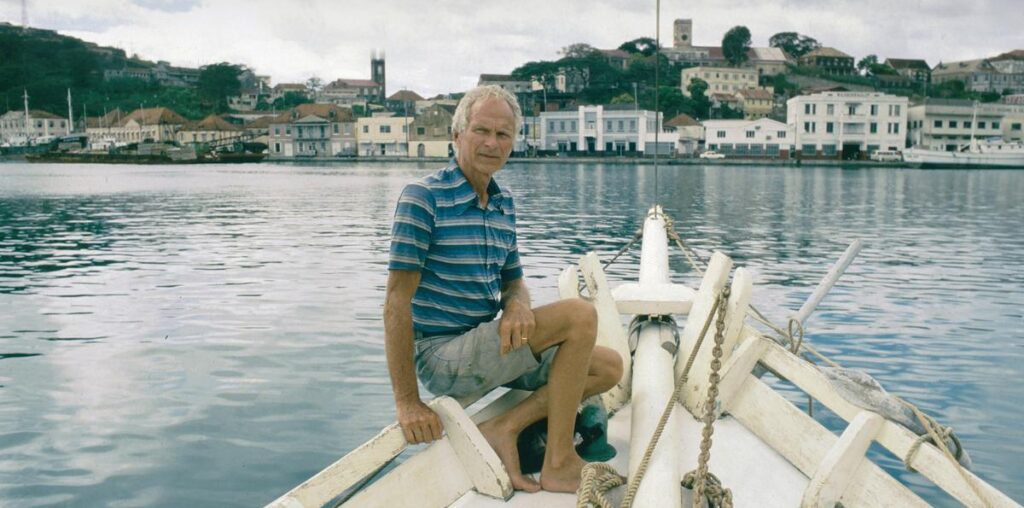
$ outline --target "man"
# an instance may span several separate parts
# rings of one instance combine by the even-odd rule
[[[482,394],[500,385],[534,391],[530,396],[507,412],[478,426],[502,461],[516,490],[575,492],[584,462],[573,449],[573,427],[577,406],[583,398],[611,389],[622,376],[622,358],[610,349],[595,346],[597,321],[593,305],[581,299],[569,299],[532,309],[519,258],[515,227],[515,208],[511,194],[492,178],[506,163],[523,118],[515,97],[498,86],[481,86],[467,93],[457,107],[452,124],[457,163],[407,186],[399,200],[394,221],[384,313],[386,352],[399,422],[409,443],[429,442],[442,437],[441,419],[420,399],[417,376],[432,393],[457,397]],[[547,416],[548,439],[539,483],[521,473],[516,440],[523,428]]]

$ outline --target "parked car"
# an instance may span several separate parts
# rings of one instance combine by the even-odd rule
[[[698,157],[705,159],[724,159],[725,155],[716,151],[712,150],[708,150],[701,153]]]
[[[870,155],[871,160],[879,162],[902,162],[903,160],[902,153],[898,150],[877,150]]]

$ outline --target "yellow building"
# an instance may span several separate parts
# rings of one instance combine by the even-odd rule
[[[681,71],[681,88],[684,95],[689,97],[690,93],[688,89],[693,79],[698,78],[708,83],[708,90],[704,93],[708,96],[714,93],[723,93],[731,95],[743,89],[758,87],[758,74],[756,69],[749,68],[707,67],[689,67]]]
[[[377,116],[358,118],[356,124],[356,137],[359,156],[409,156],[409,126],[413,121],[413,117],[385,116]]]
[[[738,101],[738,106],[744,113],[744,119],[749,120],[754,120],[769,117],[774,109],[774,95],[771,91],[763,89],[755,89],[751,88],[738,91],[735,95]]]
[[[87,127],[87,135],[91,138],[102,138],[111,139],[119,143],[136,143],[145,141],[160,142],[176,140],[176,133],[185,123],[185,119],[169,108],[162,107],[138,109],[127,116],[118,120],[112,125],[101,124]],[[109,113],[105,119],[109,119]]]
[[[239,138],[242,134],[242,129],[228,122],[222,118],[216,115],[211,115],[198,122],[192,122],[184,126],[177,134],[177,141],[182,144],[189,143],[208,143],[228,139]]]

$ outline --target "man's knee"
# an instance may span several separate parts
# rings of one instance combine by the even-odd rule
[[[603,347],[596,347],[592,356],[593,374],[601,380],[600,384],[601,391],[605,391],[616,385],[621,380],[623,373],[623,361],[620,355],[613,350]]]
[[[580,340],[587,340],[592,342],[596,340],[597,326],[597,313],[594,305],[590,302],[581,298],[575,298],[565,302],[568,306],[567,313],[571,330],[580,336]]]

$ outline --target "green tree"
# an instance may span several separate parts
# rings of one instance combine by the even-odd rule
[[[856,63],[856,68],[864,75],[870,75],[870,69],[872,65],[878,65],[878,58],[875,54],[871,54],[866,56]]]
[[[656,40],[649,37],[641,37],[621,44],[618,49],[631,53],[636,54],[638,53],[644,56],[652,56],[657,52],[659,48]]]
[[[635,99],[630,93],[624,92],[619,95],[612,98],[609,104],[634,104]]]
[[[705,94],[709,87],[707,82],[699,78],[693,78],[687,87],[690,96],[691,106],[696,119],[708,119],[711,104],[709,99]]]
[[[275,110],[281,111],[289,109],[298,105],[312,103],[313,101],[304,93],[292,91],[287,91],[283,96],[279,97],[273,101],[272,105]]]
[[[205,105],[219,113],[228,111],[228,97],[240,95],[241,84],[238,78],[243,71],[241,66],[223,62],[202,67],[199,74],[197,90]]]
[[[600,54],[598,49],[586,43],[575,43],[560,49],[559,54],[565,58],[582,59],[592,55],[595,53]]]
[[[769,40],[769,46],[781,49],[794,58],[798,58],[812,51],[821,47],[821,44],[813,38],[794,32],[780,32],[772,36]]]
[[[748,52],[751,45],[751,35],[749,29],[744,26],[736,26],[729,30],[722,39],[722,47],[723,55],[730,64],[734,66],[739,66],[746,62],[748,58]]]

